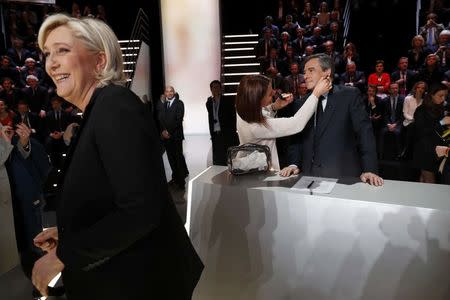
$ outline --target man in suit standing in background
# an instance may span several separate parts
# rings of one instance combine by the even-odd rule
[[[172,172],[172,178],[169,184],[176,184],[179,189],[185,189],[185,177],[189,174],[183,152],[183,144],[184,136],[183,129],[184,105],[175,92],[174,88],[171,86],[167,86],[164,93],[166,98],[165,106],[160,115],[161,134],[166,150],[168,159]]]
[[[383,184],[382,178],[376,175],[377,167],[376,147],[371,124],[364,107],[359,90],[355,88],[335,85],[328,94],[320,98],[316,113],[308,123],[297,141],[290,145],[289,154],[290,165],[279,172],[283,176],[300,173],[300,167],[305,174],[314,176],[339,178],[344,177],[358,177],[364,182],[378,186]],[[327,54],[313,54],[306,61],[304,75],[308,90],[312,90],[322,77],[333,78],[333,62]]]
[[[236,131],[236,113],[235,109],[234,98],[227,98],[222,95],[222,86],[219,80],[215,80],[210,83],[210,88],[212,95],[207,99],[206,106],[208,113],[208,119],[210,135],[211,135],[213,164],[227,166],[227,149],[231,146],[239,145],[239,142]]]

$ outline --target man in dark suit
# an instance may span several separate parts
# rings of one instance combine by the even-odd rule
[[[408,69],[408,58],[406,57],[401,57],[398,62],[398,70],[394,71],[391,75],[391,82],[394,82],[398,84],[399,88],[399,94],[404,97],[408,94],[415,82],[416,73],[413,71]]]
[[[61,161],[61,153],[65,151],[67,147],[63,139],[63,135],[67,127],[71,122],[71,117],[69,113],[65,112],[62,108],[63,99],[58,96],[51,99],[51,107],[53,108],[46,113],[45,124],[45,140],[45,147],[47,152],[50,156],[53,166],[57,166]]]
[[[210,83],[210,87],[212,95],[207,99],[206,106],[208,113],[208,121],[212,144],[213,158],[213,165],[227,165],[227,151],[228,147],[239,144],[239,142],[236,131],[236,113],[234,103],[234,99],[222,96],[222,86],[219,80],[215,80]]]
[[[389,151],[394,153],[394,158],[396,158],[400,155],[402,147],[401,143],[402,125],[404,119],[403,112],[404,97],[399,94],[399,85],[396,83],[391,83],[389,90],[390,96],[384,99],[383,106],[383,127],[381,128],[379,145],[380,151],[380,157],[383,159],[385,151],[385,140],[387,136],[391,136],[393,138],[395,147],[394,151]]]
[[[301,139],[290,145],[289,154],[291,165],[283,169],[279,174],[287,176],[300,173],[300,167],[305,174],[324,177],[360,177],[361,181],[378,186],[383,184],[383,179],[376,175],[377,165],[376,148],[371,123],[365,111],[359,90],[349,87],[335,86],[324,98],[319,100],[317,111],[302,132]],[[324,77],[333,78],[333,62],[327,54],[314,54],[309,57],[305,64],[305,79],[308,89],[312,90],[320,79]]]
[[[168,85],[165,89],[165,94],[166,100],[165,107],[160,115],[161,136],[162,136],[165,146],[170,166],[172,170],[172,177],[171,184],[176,184],[181,189],[185,189],[185,177],[189,174],[183,152],[183,144],[184,137],[183,128],[184,108],[184,104],[176,95],[174,88]]]
[[[266,28],[264,31],[264,37],[258,41],[258,43],[255,48],[255,52],[257,59],[261,62],[265,59],[269,57],[271,48],[272,49],[278,49],[278,41],[273,37],[273,33],[271,28]]]
[[[357,71],[356,63],[352,61],[351,61],[346,64],[346,72],[345,72],[340,75],[340,84],[342,85],[356,87],[362,92],[364,92],[366,87],[366,78],[364,72],[360,71]]]

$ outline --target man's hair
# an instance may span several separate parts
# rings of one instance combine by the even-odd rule
[[[322,53],[316,53],[318,54],[313,54],[307,57],[305,61],[305,66],[307,62],[313,59],[317,59],[322,70],[322,71],[329,70],[331,71],[330,76],[330,78],[333,78],[334,74],[334,64],[330,56],[326,54]]]
[[[68,16],[64,14],[55,14],[46,18],[39,30],[38,37],[38,43],[41,50],[44,50],[44,44],[51,32],[57,28],[64,26],[72,31],[72,35],[75,39],[79,40],[88,51],[94,53],[105,53],[106,63],[103,69],[98,72],[97,77],[99,81],[98,87],[102,87],[111,83],[118,84],[122,84],[126,81],[123,71],[123,61],[122,54],[117,37],[109,26],[101,20],[89,17],[79,19]]]
[[[210,82],[210,87],[211,89],[214,84],[219,84],[221,88],[222,85],[220,81],[218,80],[214,80]]]

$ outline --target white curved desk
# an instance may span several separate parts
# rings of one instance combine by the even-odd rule
[[[206,266],[193,299],[200,300],[249,299],[253,300],[300,299],[304,300],[339,299],[406,299],[410,300],[437,299],[450,299],[450,186],[393,181],[386,180],[383,187],[373,187],[351,178],[339,180],[331,193],[326,195],[312,195],[289,189],[299,178],[276,182],[264,182],[265,175],[248,175],[237,177],[230,176],[225,167],[213,166],[189,182],[187,228],[193,243]]]

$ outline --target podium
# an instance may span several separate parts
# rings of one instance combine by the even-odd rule
[[[189,182],[189,188],[186,227],[191,239],[205,266],[201,279],[195,291],[193,300],[228,300],[323,299],[409,299],[450,299],[450,186],[385,180],[384,187],[375,187],[362,183],[356,178],[340,178],[330,194],[313,195],[290,188],[299,180],[300,176],[280,181],[264,181],[270,174],[232,176],[224,167],[214,166],[207,169]]]

